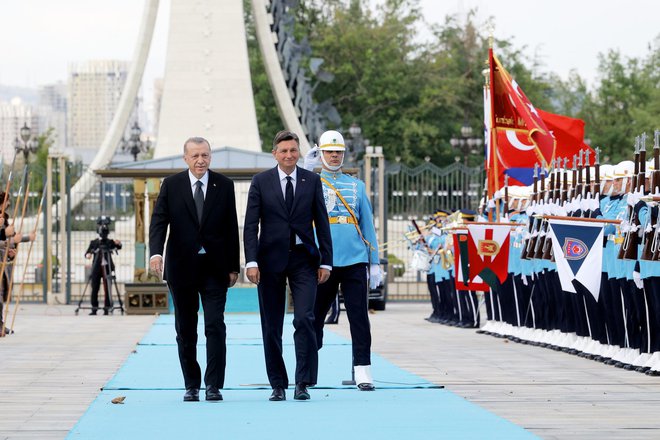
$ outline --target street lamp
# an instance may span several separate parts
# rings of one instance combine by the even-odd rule
[[[14,143],[14,147],[17,154],[22,152],[24,156],[25,164],[28,164],[29,153],[35,153],[38,149],[38,141],[32,137],[31,129],[25,122],[24,125],[19,131],[21,139],[15,138]]]
[[[130,136],[127,142],[123,137],[121,141],[122,147],[122,151],[130,153],[134,157],[134,161],[137,161],[137,156],[142,152],[146,152],[150,150],[151,144],[151,140],[143,141],[141,139],[141,129],[136,120],[130,130]]]
[[[465,122],[461,128],[461,138],[452,137],[450,140],[450,144],[455,148],[459,148],[463,154],[465,167],[468,165],[468,158],[471,153],[473,155],[479,153],[476,149],[482,145],[482,139],[478,137],[472,137],[473,132],[472,127]]]
[[[468,167],[468,159],[469,155],[473,155],[478,153],[477,148],[483,143],[481,138],[472,136],[472,127],[468,125],[466,120],[460,130],[461,137],[459,138],[451,137],[450,142],[451,146],[459,149],[463,155],[464,161],[464,166]],[[461,195],[462,203],[466,208],[468,201],[468,189],[469,180],[464,173],[461,180]]]

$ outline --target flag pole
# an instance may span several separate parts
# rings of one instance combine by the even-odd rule
[[[499,172],[498,168],[496,151],[497,149],[497,141],[496,130],[494,122],[494,71],[493,38],[491,34],[489,38],[489,79],[488,83],[490,98],[490,134],[490,150],[489,154],[491,163],[491,167],[486,171],[491,173],[491,184],[489,188],[489,197],[494,197],[494,195],[498,181]],[[496,221],[499,221],[499,203],[496,201]],[[489,215],[489,221],[492,221],[492,216]]]

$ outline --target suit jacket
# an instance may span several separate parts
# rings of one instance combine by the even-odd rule
[[[288,262],[290,234],[292,230],[301,240],[311,255],[317,259],[319,265],[332,266],[332,244],[328,217],[324,201],[321,181],[317,174],[298,167],[294,203],[291,214],[289,214],[285,204],[277,167],[255,175],[249,190],[244,229],[244,242],[246,262],[256,261],[261,271],[283,272]],[[318,243],[316,244],[314,226]]]
[[[171,285],[182,285],[190,283],[196,274],[196,256],[202,246],[220,274],[240,271],[240,251],[234,187],[233,181],[226,177],[210,170],[201,223],[197,217],[189,176],[187,170],[164,179],[152,216],[149,233],[149,246],[151,255],[162,255],[168,226],[170,230],[165,263],[164,277]]]

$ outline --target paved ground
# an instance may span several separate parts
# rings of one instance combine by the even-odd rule
[[[587,438],[660,439],[660,379],[626,371],[555,351],[507,342],[503,340],[476,334],[473,330],[459,329],[428,323],[422,319],[430,313],[430,305],[413,303],[390,303],[387,311],[371,315],[374,340],[372,349],[397,365],[446,387],[457,394],[547,439]],[[72,306],[25,305],[20,309],[15,334],[0,340],[1,371],[0,376],[0,439],[63,439],[98,393],[100,388],[110,379],[153,322],[152,316],[75,316]],[[347,317],[343,312],[339,324],[328,328],[348,337]]]

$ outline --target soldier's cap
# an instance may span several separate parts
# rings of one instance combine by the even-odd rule
[[[476,211],[469,209],[460,209],[461,215],[462,218],[466,220],[473,220],[475,219],[477,214]]]
[[[634,162],[629,160],[625,160],[614,166],[614,177],[615,179],[632,176],[634,172]]]
[[[611,180],[614,178],[614,166],[609,164],[605,164],[600,166],[600,176],[602,181]]]

